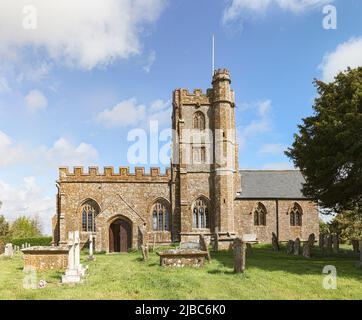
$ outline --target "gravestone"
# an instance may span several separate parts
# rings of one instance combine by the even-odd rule
[[[237,273],[243,273],[245,270],[246,255],[245,252],[245,245],[240,238],[235,238],[237,239],[234,239],[233,247],[234,259],[234,272]]]
[[[280,249],[277,235],[273,232],[272,235],[272,246],[274,251],[278,252]]]
[[[140,241],[139,239],[140,246],[147,244],[148,244],[147,230],[146,223],[142,224],[144,225],[139,226],[139,231]]]
[[[329,235],[330,234],[325,234],[323,238],[323,252],[326,253],[328,252]]]
[[[311,233],[309,237],[307,242],[306,240],[303,245],[303,255],[305,258],[309,258],[311,257],[312,249],[314,245],[315,239],[315,234]]]
[[[13,245],[10,243],[9,243],[5,245],[5,249],[4,254],[5,257],[12,258],[14,254],[14,252]]]
[[[311,250],[314,246],[316,238],[314,233],[313,233],[309,235],[308,240]]]
[[[219,236],[218,232],[215,232],[214,236],[214,240],[213,249],[216,253],[217,252],[219,251]]]
[[[149,251],[148,244],[145,244],[141,245],[141,247],[142,257],[144,261],[147,261],[149,257]]]
[[[86,268],[83,267],[80,263],[80,247],[79,230],[74,232],[69,232],[68,237],[68,246],[69,250],[68,261],[68,267],[66,271],[65,275],[62,276],[62,283],[79,283],[85,275]]]
[[[325,234],[321,233],[319,235],[319,246],[320,250],[323,250],[324,242],[324,235]]]
[[[333,252],[336,254],[340,253],[339,252],[339,238],[337,234],[334,234],[333,237]]]
[[[311,256],[311,248],[308,241],[304,241],[303,246],[303,257],[308,258],[312,257]]]
[[[208,245],[204,236],[200,234],[199,237],[200,250],[207,252],[207,258],[209,262],[211,262],[211,258],[209,250]]]
[[[330,254],[332,253],[333,249],[333,237],[330,233],[330,235],[328,235],[327,242],[327,253]]]
[[[300,253],[300,245],[301,243],[299,238],[297,238],[294,243],[294,255],[298,256]]]
[[[93,234],[89,234],[89,254],[88,259],[89,261],[93,261],[95,260],[94,253],[94,247],[93,238]]]
[[[293,240],[289,240],[287,246],[287,254],[292,254],[294,251],[294,242]]]

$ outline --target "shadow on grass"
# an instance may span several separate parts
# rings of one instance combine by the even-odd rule
[[[362,270],[355,267],[355,263],[358,259],[351,250],[346,250],[342,249],[340,253],[327,255],[321,252],[319,248],[315,247],[312,252],[313,256],[309,259],[307,259],[302,256],[286,255],[286,247],[282,247],[280,252],[273,252],[271,246],[267,245],[253,246],[253,253],[248,255],[246,259],[246,269],[255,268],[267,271],[281,271],[301,275],[321,275],[323,268],[327,265],[331,265],[336,266],[339,277],[354,278],[362,281]],[[208,271],[211,274],[218,274],[222,273],[227,274],[233,274],[234,262],[233,253],[230,251],[221,251],[219,252],[212,252],[212,259],[231,271],[226,271],[217,269]]]

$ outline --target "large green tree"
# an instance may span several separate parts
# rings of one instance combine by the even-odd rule
[[[40,225],[38,219],[36,218],[32,219],[24,216],[17,219],[11,224],[10,231],[12,238],[26,238],[37,237],[41,235]]]
[[[318,200],[322,207],[338,212],[345,210],[356,210],[356,207],[362,207],[362,68],[350,69],[338,74],[333,82],[327,83],[317,80],[315,82],[318,94],[313,107],[315,115],[303,119],[303,124],[299,126],[299,134],[295,134],[295,141],[290,149],[286,153],[301,170],[306,179],[306,183],[303,188],[303,193],[307,196]],[[358,208],[356,212],[361,212]]]

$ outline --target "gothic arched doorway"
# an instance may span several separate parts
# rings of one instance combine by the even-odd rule
[[[109,253],[116,252],[127,252],[132,246],[132,226],[130,221],[121,218],[118,218],[112,222],[109,228]]]

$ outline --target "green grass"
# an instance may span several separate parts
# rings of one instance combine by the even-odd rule
[[[45,289],[23,289],[23,282],[24,274],[22,270],[23,264],[21,257],[17,256],[12,259],[0,259],[0,299],[159,299],[163,300],[172,299],[215,299],[219,300],[230,299],[362,299],[362,269],[356,268],[355,263],[357,259],[350,250],[344,250],[338,255],[325,256],[316,250],[314,257],[308,260],[301,257],[289,256],[285,254],[285,250],[279,253],[272,252],[270,246],[255,246],[253,254],[247,258],[247,269],[245,273],[237,275],[233,273],[233,260],[231,252],[221,252],[212,254],[212,262],[201,269],[178,269],[160,268],[159,259],[155,253],[151,253],[149,261],[143,263],[140,252],[132,252],[128,254],[116,255],[98,254],[95,262],[88,262],[86,254],[82,254],[82,263],[89,266],[88,275],[83,284],[74,285],[60,285],[61,273],[57,272],[38,273],[38,281],[44,279],[49,283]],[[322,285],[323,277],[322,270],[325,265],[335,265],[338,273],[338,290],[325,290]]]

